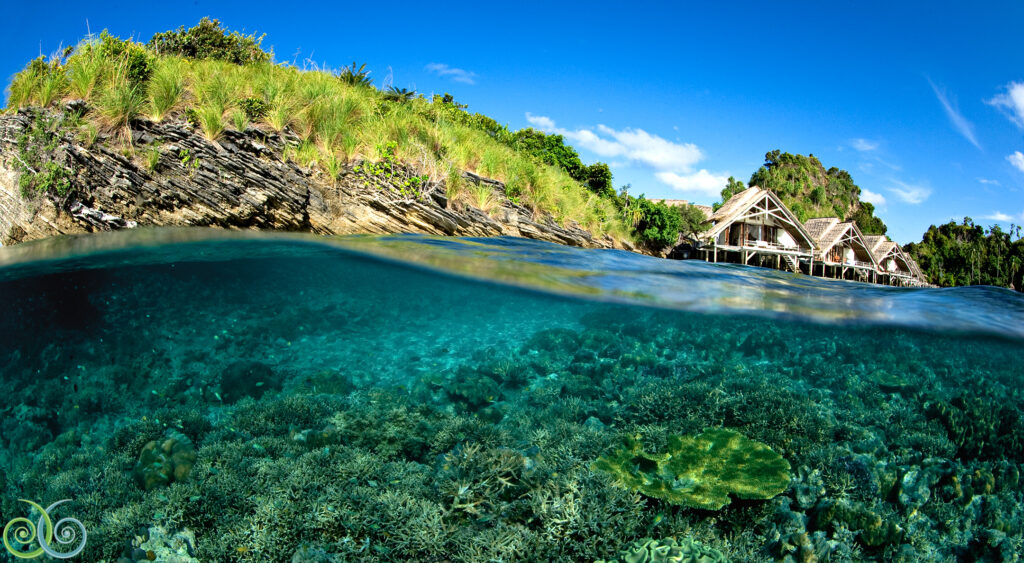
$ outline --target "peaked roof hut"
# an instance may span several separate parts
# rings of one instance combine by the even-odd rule
[[[886,279],[888,284],[901,285],[922,285],[924,281],[920,271],[916,264],[902,249],[898,244],[881,235],[872,235],[865,238],[874,257],[879,266],[880,272]]]
[[[814,259],[815,241],[804,226],[772,191],[753,186],[733,196],[707,220],[711,227],[699,235],[706,258],[718,262],[720,254],[725,261],[736,261],[743,264],[764,265],[765,260],[776,268],[800,271],[800,262],[807,262],[810,268]]]
[[[863,281],[872,280],[878,269],[878,264],[862,233],[854,221],[841,222],[837,217],[809,219],[804,225],[817,243],[816,261],[820,261],[823,275],[828,275],[830,268],[832,277],[840,277],[844,279],[859,279]]]

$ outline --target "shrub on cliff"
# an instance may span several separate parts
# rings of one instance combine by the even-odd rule
[[[175,55],[197,60],[206,59],[222,60],[238,64],[247,64],[269,62],[273,56],[261,48],[263,36],[257,37],[253,35],[246,36],[234,31],[228,33],[217,19],[203,18],[196,26],[187,30],[182,25],[178,30],[157,33],[146,45],[155,52],[162,55]]]
[[[640,242],[654,248],[661,248],[675,243],[683,226],[683,218],[677,210],[660,202],[655,203],[641,197],[636,201],[640,215],[635,231]]]

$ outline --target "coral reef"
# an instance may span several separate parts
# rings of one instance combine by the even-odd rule
[[[620,551],[616,559],[600,560],[594,563],[621,563],[645,563],[722,563],[728,560],[718,551],[705,546],[689,538],[685,538],[678,542],[675,538],[670,538],[658,540],[645,538],[635,542]]]
[[[117,262],[141,262],[82,279],[72,271],[43,285],[0,283],[0,330],[12,340],[0,353],[5,389],[0,406],[0,513],[19,514],[17,499],[74,499],[68,508],[90,531],[82,561],[149,561],[149,556],[227,562],[584,561],[697,556],[742,561],[1015,561],[1024,550],[1024,485],[1020,473],[1020,343],[883,327],[821,326],[759,318],[691,314],[563,299],[351,259],[260,240],[269,257],[219,263],[190,260],[216,252],[218,245],[187,245],[172,265],[147,265],[147,255],[118,254]],[[94,313],[86,330],[45,311],[58,299],[18,297],[80,283]]]
[[[194,446],[189,438],[178,432],[173,432],[161,441],[150,441],[143,447],[133,471],[136,481],[141,488],[148,491],[156,487],[168,485],[173,482],[180,482],[187,478],[192,470],[197,455]]]
[[[596,469],[609,473],[617,483],[651,497],[663,499],[670,503],[710,510],[719,510],[730,502],[730,494],[742,499],[769,499],[785,491],[790,481],[790,463],[766,445],[748,439],[737,432],[725,429],[708,429],[699,435],[691,437],[672,435],[668,437],[668,445],[663,453],[647,453],[639,439],[631,439],[625,447],[617,449],[609,456],[600,458],[592,465]]]

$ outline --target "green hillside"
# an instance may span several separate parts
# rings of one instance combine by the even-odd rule
[[[125,153],[132,153],[131,125],[141,120],[186,122],[214,143],[228,130],[244,131],[251,127],[281,133],[293,141],[281,157],[318,171],[327,182],[337,178],[349,162],[399,160],[434,180],[445,182],[449,198],[488,211],[497,204],[491,191],[462,181],[462,170],[503,181],[506,200],[550,215],[562,224],[575,223],[596,234],[645,243],[644,218],[635,216],[636,199],[615,193],[607,164],[584,165],[575,150],[559,137],[530,129],[512,132],[491,117],[470,113],[450,95],[427,98],[413,91],[392,87],[377,88],[365,66],[352,65],[335,72],[317,68],[305,69],[273,62],[273,55],[261,47],[262,38],[227,31],[215,20],[204,19],[197,26],[159,33],[145,44],[118,38],[104,32],[52,57],[33,60],[8,86],[7,112],[29,107],[62,109],[70,100],[83,100],[81,114],[69,119],[81,144],[88,146],[99,138],[122,144]],[[24,169],[26,193],[47,192],[54,183],[34,177],[48,163],[39,162]]]
[[[748,185],[769,189],[776,193],[801,221],[821,217],[837,217],[841,220],[855,220],[864,234],[885,234],[888,228],[874,213],[874,205],[860,200],[861,190],[854,182],[849,172],[833,167],[826,170],[820,161],[814,156],[795,155],[775,150],[765,154],[765,164],[752,174]],[[728,184],[721,193],[723,202],[748,186],[730,177]]]

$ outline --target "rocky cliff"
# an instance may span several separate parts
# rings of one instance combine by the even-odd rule
[[[185,121],[133,122],[130,129],[86,141],[70,127],[61,126],[77,108],[72,102],[63,113],[31,110],[0,116],[0,243],[7,245],[51,236],[148,226],[209,226],[240,229],[269,229],[330,234],[377,233],[418,233],[461,236],[514,235],[581,247],[623,247],[609,236],[599,238],[575,225],[560,226],[550,216],[510,203],[504,196],[503,183],[465,172],[463,180],[493,187],[498,205],[487,213],[465,203],[447,199],[444,183],[428,180],[411,189],[404,189],[417,171],[399,164],[390,175],[375,174],[356,161],[342,167],[334,180],[319,170],[304,168],[282,157],[287,147],[299,144],[297,138],[252,128],[243,132],[227,131],[215,142],[208,141]],[[22,176],[44,178],[44,169],[59,180],[59,188],[23,187]]]

